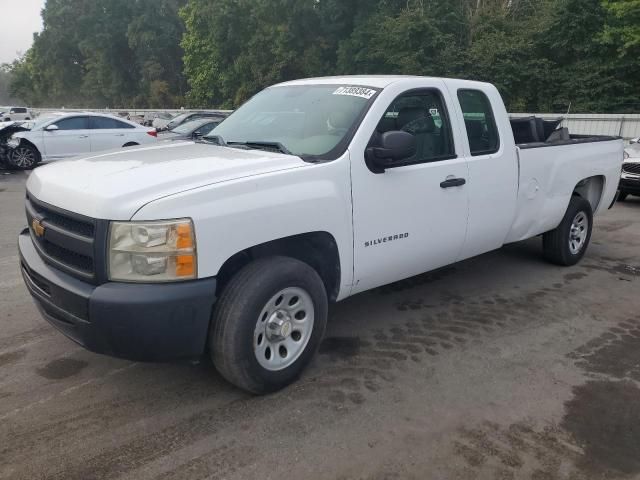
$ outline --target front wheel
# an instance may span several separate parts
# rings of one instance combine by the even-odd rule
[[[234,276],[223,291],[215,308],[209,342],[213,362],[218,371],[229,381],[240,388],[256,394],[264,394],[278,390],[290,384],[298,377],[314,355],[324,334],[327,317],[328,302],[325,287],[318,273],[307,264],[293,258],[276,256],[257,260],[246,266]]]
[[[543,248],[545,256],[548,260],[558,265],[567,266],[576,265],[584,255],[590,241],[592,231],[593,215],[590,203],[586,200],[577,196],[573,196],[570,201],[568,208],[562,221],[557,228],[544,234],[543,239]]]
[[[22,144],[9,152],[8,157],[8,163],[12,166],[18,169],[25,170],[34,168],[40,160],[40,155],[36,148],[28,144]]]

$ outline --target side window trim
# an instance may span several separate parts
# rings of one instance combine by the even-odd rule
[[[447,139],[449,148],[451,153],[434,156],[427,160],[406,161],[400,162],[393,168],[400,168],[414,165],[435,163],[458,158],[454,138],[454,134],[450,118],[449,107],[442,91],[437,87],[420,88],[411,89],[401,93],[391,101],[385,111],[385,115],[390,108],[392,108],[402,97],[419,96],[422,94],[431,94],[435,93],[439,99],[443,111],[439,113],[442,120],[442,128],[447,128],[448,132]],[[375,136],[376,130],[371,134],[371,140]],[[372,168],[368,166],[370,170]]]
[[[466,88],[461,88],[457,90],[456,94],[463,117],[463,121],[469,147],[470,156],[481,156],[490,155],[496,153],[500,150],[502,143],[500,133],[495,120],[495,116],[491,102],[489,98],[484,91],[478,89]],[[460,94],[465,92],[469,92],[481,95],[489,110],[491,123],[496,136],[497,142],[495,147],[490,149],[484,150],[472,151],[470,138],[466,123],[464,120],[464,114],[465,114],[460,97]]]

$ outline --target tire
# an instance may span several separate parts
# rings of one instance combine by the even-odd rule
[[[578,196],[573,196],[570,201],[568,208],[560,225],[554,230],[548,232],[543,235],[543,248],[545,257],[553,263],[564,266],[569,266],[574,265],[579,262],[584,255],[588,247],[592,233],[593,217],[592,209],[590,203],[584,199]]]
[[[620,193],[618,197],[618,201],[622,202],[625,201],[628,195],[628,193],[624,192],[620,192]]]
[[[322,339],[326,326],[328,303],[325,287],[318,273],[304,262],[289,257],[275,256],[256,260],[239,271],[224,289],[215,307],[209,338],[211,356],[216,369],[230,382],[240,388],[255,394],[266,394],[283,388],[295,381],[313,357]],[[278,297],[283,297],[278,304]]]
[[[139,144],[135,142],[129,142],[125,144],[124,143],[123,148],[135,146],[138,146]]]
[[[8,163],[13,167],[20,170],[28,170],[34,168],[41,160],[40,154],[35,147],[27,143],[21,142],[22,143],[8,153]]]

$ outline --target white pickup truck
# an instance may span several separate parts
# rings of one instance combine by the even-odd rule
[[[255,393],[271,392],[292,382],[313,357],[325,330],[328,303],[542,234],[544,254],[555,264],[572,265],[582,258],[590,239],[594,214],[604,212],[614,202],[623,159],[623,142],[619,138],[570,136],[564,129],[551,131],[534,118],[510,121],[498,91],[491,84],[448,79],[395,76],[365,76],[310,79],[282,83],[257,94],[203,139],[103,153],[35,169],[27,182],[26,207],[28,226],[19,236],[22,274],[44,317],[69,337],[92,351],[139,360],[161,360],[210,354],[218,371],[235,385]],[[516,133],[530,143],[516,144]]]

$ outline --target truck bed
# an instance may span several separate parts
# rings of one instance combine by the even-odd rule
[[[535,136],[540,130],[540,119],[520,121],[530,125],[532,129],[537,127],[537,132],[525,132],[521,125],[517,125],[519,119],[511,119],[512,128],[515,120],[514,137],[517,146],[519,178],[518,183],[517,212],[513,226],[507,238],[507,242],[519,241],[554,229],[561,221],[574,189],[585,179],[594,179],[585,183],[584,190],[581,194],[591,202],[595,214],[601,213],[610,206],[615,196],[620,176],[620,162],[623,155],[624,144],[620,137],[605,136],[572,135],[565,129],[556,129],[543,140]]]
[[[533,116],[527,117],[511,118],[510,121],[514,138],[516,145],[522,149],[549,147],[550,146],[571,145],[604,141],[616,140],[620,137],[609,136],[589,135],[578,135],[570,134],[567,128],[560,127],[563,120],[562,116],[553,120],[546,120]]]

